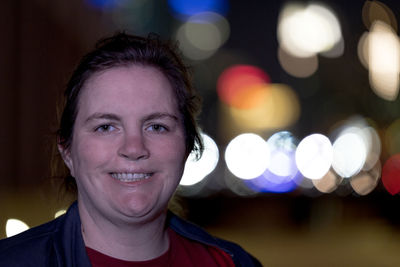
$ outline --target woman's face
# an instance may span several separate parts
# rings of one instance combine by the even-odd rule
[[[136,220],[151,217],[160,213],[167,205],[181,178],[186,158],[184,129],[181,117],[178,111],[172,87],[168,80],[160,71],[153,67],[135,66],[113,68],[93,75],[86,83],[81,92],[76,120],[74,126],[72,142],[70,148],[66,151],[61,148],[64,160],[75,178],[78,186],[78,198],[80,207],[86,209],[89,214],[95,218],[101,218],[125,220]]]

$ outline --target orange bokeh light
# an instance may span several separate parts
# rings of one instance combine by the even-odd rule
[[[220,76],[217,82],[217,92],[221,101],[233,107],[243,109],[248,109],[257,106],[260,102],[256,96],[259,95],[260,85],[264,85],[270,82],[269,76],[261,69],[257,67],[249,65],[235,65],[225,70]]]

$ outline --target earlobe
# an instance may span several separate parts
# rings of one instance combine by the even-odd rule
[[[69,148],[65,148],[63,145],[59,144],[57,146],[60,154],[64,162],[70,171],[71,175],[74,176],[74,172],[73,163],[70,153],[70,149]]]

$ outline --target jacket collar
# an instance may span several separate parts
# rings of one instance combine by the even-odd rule
[[[60,261],[65,263],[67,267],[90,267],[91,265],[87,255],[82,235],[81,228],[81,223],[78,208],[76,200],[70,207],[67,212],[65,216],[64,220],[60,221],[59,231],[57,231],[55,238],[55,248],[61,258]]]

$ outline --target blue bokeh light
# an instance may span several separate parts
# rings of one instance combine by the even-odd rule
[[[168,4],[174,16],[179,19],[185,20],[191,16],[201,13],[206,12],[214,12],[219,14],[223,16],[227,13],[229,6],[228,0],[189,0],[191,1],[183,0],[168,0]]]
[[[295,190],[300,182],[303,178],[296,165],[295,160],[296,145],[297,141],[291,133],[287,131],[281,131],[272,135],[267,141],[270,153],[270,165],[266,171],[259,177],[253,180],[249,180],[246,184],[249,188],[258,192],[286,193]]]
[[[268,193],[286,193],[290,192],[294,190],[298,187],[298,183],[304,178],[299,171],[292,177],[286,177],[278,176],[274,174],[268,170],[266,170],[263,175],[254,179],[250,180],[246,180],[244,181],[247,187],[257,192]],[[279,183],[272,182],[271,180],[280,181]]]
[[[95,8],[102,9],[111,9],[115,7],[117,7],[116,6],[120,0],[86,0],[87,4]]]

